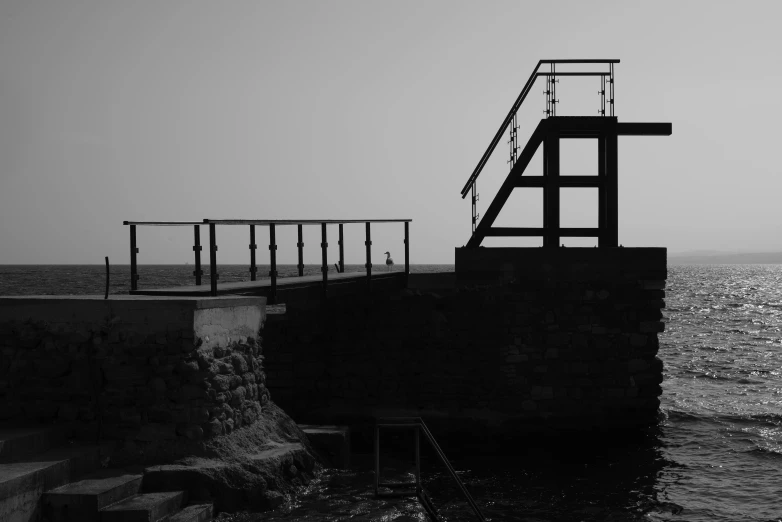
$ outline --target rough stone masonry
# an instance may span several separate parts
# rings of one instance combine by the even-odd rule
[[[253,424],[270,398],[265,383],[260,332],[265,316],[265,298],[138,298],[131,296],[113,296],[108,300],[86,296],[62,297],[57,296],[0,298],[0,420],[15,420],[72,423],[83,435],[122,440],[152,453],[158,451],[170,455],[172,450]]]

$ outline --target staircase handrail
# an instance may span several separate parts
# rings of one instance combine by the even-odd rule
[[[421,428],[422,431],[442,462],[446,467],[449,473],[455,481],[473,511],[479,520],[483,522],[486,520],[484,516],[449,461],[429,430],[422,418],[418,417],[394,417],[392,418],[382,418],[378,419],[378,426],[398,426],[413,425]]]
[[[542,64],[582,64],[591,63],[610,64],[619,63],[620,59],[566,59],[562,60],[539,60],[536,66],[500,127],[489,146],[481,158],[467,182],[461,191],[461,195],[464,200],[483,169],[516,113],[524,101],[538,76],[538,70]]]

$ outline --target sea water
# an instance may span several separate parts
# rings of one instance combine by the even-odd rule
[[[486,515],[493,520],[565,521],[592,520],[772,521],[782,519],[782,265],[670,265],[666,291],[665,332],[660,335],[660,357],[665,365],[659,424],[635,440],[559,440],[549,447],[536,447],[510,458],[457,456],[453,463]],[[372,472],[361,466],[351,470],[325,470],[286,505],[270,515],[233,515],[233,520],[363,520],[386,521],[425,520],[425,513],[415,499],[374,499]],[[0,266],[0,295],[63,294],[102,294],[106,285],[104,266],[5,266]],[[424,461],[423,480],[445,520],[473,520],[472,516],[446,471],[435,461]],[[142,265],[140,287],[192,284],[192,266]],[[111,293],[125,293],[129,288],[129,267],[112,267]],[[220,282],[249,280],[246,265],[220,266]],[[436,272],[453,268],[447,265],[412,265],[412,272]],[[396,465],[384,471],[411,478],[409,466]],[[280,266],[280,276],[296,274],[295,266]],[[307,273],[319,274],[319,266],[308,266]],[[362,270],[357,264],[347,270]]]

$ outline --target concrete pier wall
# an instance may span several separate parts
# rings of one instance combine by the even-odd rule
[[[507,435],[638,427],[656,421],[663,364],[657,357],[666,274],[666,249],[634,248],[456,249],[456,272],[447,274],[410,274],[408,289],[357,296],[331,296],[324,307],[315,300],[302,309],[289,305],[285,313],[267,313],[263,297],[169,298],[143,296],[0,298],[0,420],[18,419],[74,423],[86,434],[123,439],[154,452],[155,444],[169,448],[204,440],[254,423],[270,398],[298,423],[369,425],[377,415],[421,415],[441,433],[488,428]]]
[[[657,358],[666,273],[666,250],[651,248],[586,249],[582,248],[481,249],[456,249],[456,274],[410,275],[410,289],[384,296],[329,300],[328,306],[305,311],[289,307],[285,315],[270,315],[265,334],[268,387],[276,403],[299,422],[367,423],[376,415],[420,415],[448,430],[472,424],[508,434],[641,426],[656,421],[662,378],[662,362]]]
[[[255,422],[270,397],[265,385],[260,333],[265,320],[265,298],[229,297],[205,298],[174,298],[131,296],[111,296],[109,300],[88,296],[0,297],[0,417],[2,421],[71,423],[83,436],[95,437],[99,431],[104,438],[125,440],[153,452],[160,443],[172,448],[190,441],[200,441]]]

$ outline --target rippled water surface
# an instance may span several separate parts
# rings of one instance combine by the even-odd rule
[[[591,520],[782,521],[782,292],[782,265],[686,265],[670,267],[666,293],[666,332],[660,336],[665,375],[659,426],[637,441],[558,441],[556,446],[529,448],[529,452],[513,458],[456,458],[454,464],[490,520],[566,521]],[[298,498],[271,514],[234,516],[234,520],[351,520],[392,521],[426,520],[423,510],[414,499],[373,499],[371,473],[361,466],[349,471],[326,470],[302,490]],[[103,293],[103,267],[0,267],[0,294]],[[473,520],[449,478],[436,462],[426,460],[423,467],[425,483],[446,520]],[[142,284],[152,286],[185,284],[192,267],[146,266],[141,268]],[[114,268],[112,293],[127,292],[128,267]],[[221,281],[247,279],[247,267],[221,267]],[[386,473],[412,478],[412,471],[405,463],[393,463]],[[443,265],[413,266],[412,271],[438,271],[449,268]]]

